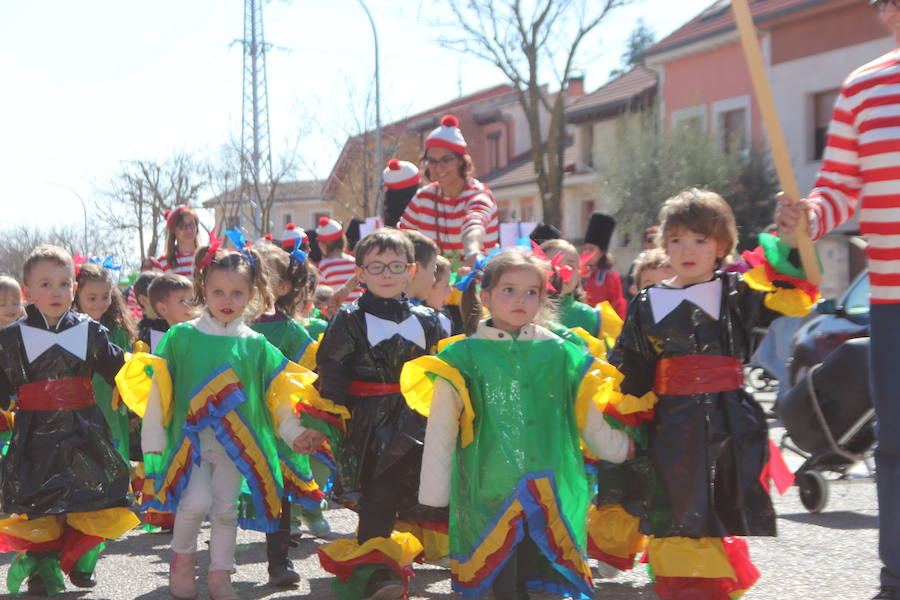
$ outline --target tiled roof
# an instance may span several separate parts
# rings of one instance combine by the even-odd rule
[[[604,113],[623,109],[635,100],[639,100],[653,92],[657,84],[657,74],[653,71],[640,65],[608,82],[593,92],[578,99],[567,108],[566,115],[567,121],[574,122],[598,116]]]
[[[305,180],[284,182],[277,184],[275,202],[290,202],[316,200],[321,200],[325,181],[321,180]],[[209,208],[214,207],[222,202],[229,203],[236,202],[239,197],[239,190],[236,188],[202,202],[203,206]],[[263,186],[261,193],[265,196],[268,191],[268,186]]]
[[[662,40],[644,51],[643,56],[646,57],[683,46],[707,38],[737,29],[731,6],[731,0],[716,0],[697,16]],[[833,2],[835,0],[750,0],[750,10],[756,25],[800,10]]]
[[[487,177],[479,179],[493,189],[498,189],[520,185],[533,183],[537,180],[530,152],[510,163],[507,167],[498,170]],[[574,164],[576,159],[576,149],[574,143],[570,143],[567,147],[564,154],[564,164],[568,167]]]

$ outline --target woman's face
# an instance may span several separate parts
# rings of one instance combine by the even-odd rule
[[[880,19],[889,29],[896,39],[899,46],[900,44],[900,8],[891,0],[883,2],[878,2],[877,5]]]
[[[460,165],[462,158],[457,154],[445,148],[428,148],[424,161],[429,173],[429,178],[443,187],[458,185],[462,180],[460,173]]]
[[[173,225],[174,234],[179,248],[194,246],[198,230],[198,223],[195,217],[188,212],[178,217]]]

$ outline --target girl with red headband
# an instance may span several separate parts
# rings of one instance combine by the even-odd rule
[[[193,265],[194,255],[198,246],[198,235],[199,221],[196,213],[190,206],[182,205],[165,212],[167,233],[166,244],[166,252],[156,258],[156,266],[163,272],[172,271],[189,279],[193,279]]]

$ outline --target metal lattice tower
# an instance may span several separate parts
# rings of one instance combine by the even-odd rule
[[[244,0],[244,24],[243,39],[239,40],[243,48],[243,77],[241,159],[241,186],[239,215],[245,215],[245,208],[249,205],[255,235],[260,235],[270,229],[271,223],[262,223],[263,193],[271,181],[272,163],[266,70],[266,53],[268,49],[263,33],[263,0]]]

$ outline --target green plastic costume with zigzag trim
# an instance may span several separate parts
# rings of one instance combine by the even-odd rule
[[[129,416],[127,407],[122,402],[116,410],[112,406],[113,389],[102,376],[95,374],[92,379],[92,384],[96,403],[100,409],[111,431],[111,438],[118,452],[128,465],[130,460]],[[126,351],[130,351],[131,343],[125,330],[120,327],[116,327],[108,333],[110,341]]]
[[[585,369],[594,360],[574,345],[561,340],[507,341],[467,338],[451,344],[437,356],[463,374],[474,411],[474,441],[463,448],[458,440],[453,463],[449,525],[451,557],[459,568],[454,574],[453,588],[467,598],[483,596],[490,588],[490,575],[496,572],[510,555],[513,546],[529,534],[547,560],[530,577],[529,585],[546,591],[576,595],[591,592],[589,571],[585,582],[586,515],[591,495],[582,461],[574,406]],[[562,561],[555,559],[560,548],[569,548]],[[496,552],[489,552],[493,542],[505,540]]]
[[[309,489],[312,485],[313,477],[310,465],[310,457],[293,451],[281,438],[276,436],[276,444],[278,456],[281,463],[285,494],[291,503],[298,504],[308,509],[317,509],[325,493],[317,489]],[[314,356],[311,364],[302,361],[307,349],[315,342],[303,326],[282,313],[276,313],[275,317],[256,321],[249,325],[253,330],[259,332],[288,359],[312,370],[314,366]],[[243,497],[241,504],[242,510],[248,507]]]
[[[166,361],[173,384],[172,419],[166,427],[167,445],[162,462],[162,473],[154,474],[156,481],[156,495],[150,506],[159,510],[174,511],[189,478],[194,459],[199,459],[199,432],[209,426],[243,476],[251,493],[252,505],[252,516],[243,516],[238,520],[242,528],[269,532],[277,530],[281,507],[282,476],[277,454],[273,420],[265,401],[267,391],[288,364],[281,352],[259,334],[243,337],[230,337],[205,334],[189,323],[173,326],[159,344],[156,353]]]

